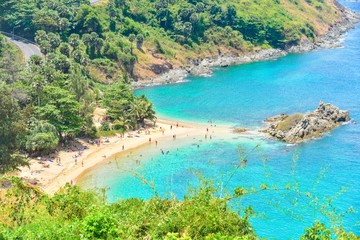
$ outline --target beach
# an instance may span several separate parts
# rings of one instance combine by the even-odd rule
[[[145,129],[126,132],[123,137],[121,135],[105,138],[103,137],[100,144],[93,144],[89,143],[88,139],[76,139],[66,147],[62,147],[56,154],[30,159],[29,163],[29,167],[25,167],[21,168],[17,176],[26,179],[31,183],[38,186],[48,194],[53,194],[67,183],[76,184],[78,178],[86,172],[100,164],[111,160],[112,157],[122,152],[125,154],[137,148],[147,144],[156,144],[165,141],[170,141],[179,138],[192,138],[198,136],[202,136],[219,133],[230,132],[229,128],[216,126],[209,123],[202,125],[194,123],[183,123],[174,121],[162,120],[156,120],[156,126],[149,126]]]

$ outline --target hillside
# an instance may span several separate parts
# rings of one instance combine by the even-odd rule
[[[1,143],[4,150],[0,158],[5,160],[0,166],[0,173],[10,171],[25,163],[23,152],[33,157],[50,153],[61,143],[78,136],[88,137],[93,139],[102,135],[121,134],[130,129],[137,129],[145,125],[145,119],[154,120],[156,116],[152,105],[145,96],[138,97],[134,95],[129,84],[135,81],[144,82],[172,69],[183,67],[197,60],[207,57],[254,54],[257,50],[278,48],[275,54],[296,45],[305,40],[310,43],[326,32],[337,22],[346,21],[345,11],[333,1],[287,0],[237,1],[183,0],[139,0],[135,1],[119,0],[100,1],[92,5],[86,0],[26,0],[22,1],[4,0],[0,10],[0,29],[34,40],[40,47],[44,57],[32,56],[26,66],[20,61],[15,49],[5,38],[0,36],[0,83],[2,111],[9,118],[0,118],[0,126],[7,130],[1,133],[1,139],[12,139]],[[101,121],[101,126],[95,126],[93,120],[94,110],[99,107],[106,109],[108,114]]]
[[[78,59],[79,63],[85,65],[90,77],[97,82],[109,83],[119,79],[125,80],[132,79],[138,80],[152,78],[171,69],[188,64],[190,60],[227,54],[242,54],[259,49],[277,48],[286,49],[306,39],[313,41],[319,36],[327,32],[331,26],[344,18],[343,12],[339,10],[333,0],[267,0],[257,1],[249,0],[235,1],[185,0],[158,0],[154,1],[142,0],[129,1],[125,0],[102,1],[92,6],[85,0],[78,1],[72,0],[49,1],[31,0],[23,1],[5,0],[0,18],[0,28],[9,32],[16,26],[16,32],[23,36],[36,40],[45,54],[49,52],[59,52],[67,57]],[[52,33],[55,39],[44,39],[45,34]],[[78,44],[73,42],[79,40]]]
[[[258,216],[245,202],[236,212],[233,208],[233,199],[243,200],[246,195],[268,192],[278,193],[282,191],[317,202],[322,212],[337,220],[334,228],[329,229],[322,223],[317,221],[304,230],[303,239],[359,239],[353,233],[345,232],[334,208],[332,200],[326,199],[326,205],[308,192],[299,192],[298,185],[272,186],[264,184],[249,188],[237,186],[225,194],[219,194],[223,187],[204,180],[198,188],[191,189],[179,200],[174,198],[162,199],[151,182],[141,179],[154,191],[155,197],[148,200],[130,199],[109,203],[105,198],[105,189],[95,192],[85,192],[69,184],[52,196],[42,193],[35,180],[29,184],[16,177],[6,177],[16,174],[20,167],[28,166],[32,157],[46,171],[49,166],[43,157],[53,164],[61,164],[60,157],[50,159],[50,155],[65,151],[69,152],[71,163],[76,165],[82,150],[73,145],[74,139],[81,138],[90,144],[101,143],[105,136],[124,137],[127,131],[147,130],[146,123],[156,126],[156,115],[152,103],[144,96],[135,96],[130,84],[135,81],[143,82],[147,79],[156,77],[169,70],[184,67],[203,58],[215,58],[219,56],[241,56],[263,50],[283,51],[304,42],[314,42],[336,24],[346,19],[345,12],[332,0],[103,0],[93,5],[87,0],[2,0],[0,7],[0,30],[15,34],[37,42],[44,56],[33,55],[25,65],[19,49],[0,33],[0,203],[0,239],[258,239],[256,229],[252,228],[251,219]],[[239,159],[236,169],[247,166],[247,159]],[[110,152],[95,158],[105,160]]]

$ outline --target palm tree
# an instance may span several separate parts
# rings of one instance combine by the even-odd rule
[[[80,44],[80,36],[77,34],[71,34],[68,40],[69,44],[73,47],[73,52]]]
[[[145,119],[153,120],[156,119],[155,112],[152,107],[152,103],[143,95],[140,97],[135,99],[131,106],[130,113],[136,119],[136,123],[139,124],[144,127],[145,123]]]
[[[35,75],[33,79],[32,78],[32,83],[31,85],[36,94],[37,98],[37,106],[40,106],[41,102],[40,103],[42,91],[47,82],[46,81],[43,76],[39,75]]]
[[[139,49],[141,49],[144,41],[144,36],[142,34],[138,34],[136,37],[136,42],[138,50]]]
[[[132,120],[123,116],[118,119],[114,121],[114,126],[115,130],[121,130],[122,134],[126,131],[132,128],[133,126],[133,121],[130,121]]]
[[[131,44],[131,54],[133,54],[133,42],[134,42],[136,38],[135,34],[130,34],[129,36],[129,40]]]

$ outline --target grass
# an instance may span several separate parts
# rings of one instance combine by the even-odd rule
[[[279,123],[276,129],[279,130],[284,131],[288,131],[294,126],[302,119],[303,115],[304,114],[296,113],[290,116],[289,116]]]
[[[124,133],[120,130],[112,130],[104,131],[100,129],[98,131],[98,135],[102,137],[109,137],[116,136],[117,134],[121,134]]]

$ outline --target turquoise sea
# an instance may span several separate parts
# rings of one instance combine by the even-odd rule
[[[332,220],[320,207],[324,203],[330,211],[342,215],[341,222],[347,230],[360,235],[360,25],[344,37],[343,48],[320,50],[308,53],[291,55],[275,60],[217,69],[211,77],[192,77],[185,83],[147,88],[137,91],[137,94],[145,94],[154,104],[159,116],[180,121],[212,122],[233,127],[243,126],[255,129],[261,127],[263,119],[281,113],[290,113],[312,111],[317,107],[320,101],[329,102],[343,109],[348,109],[353,120],[359,123],[343,125],[321,139],[294,146],[255,136],[249,137],[241,137],[237,135],[216,136],[212,139],[180,139],[166,143],[161,143],[156,147],[152,145],[143,147],[122,158],[94,169],[83,177],[82,182],[87,187],[106,187],[109,201],[115,201],[120,198],[130,198],[137,197],[145,199],[155,196],[152,190],[141,182],[141,177],[153,182],[157,191],[163,196],[182,199],[190,185],[197,186],[199,174],[223,185],[222,194],[237,186],[258,187],[262,184],[284,188],[288,183],[293,187],[297,183],[301,192],[308,192],[318,200],[287,191],[264,191],[232,202],[232,208],[237,209],[251,205],[258,214],[252,221],[253,226],[259,236],[271,239],[298,239],[306,227],[310,227],[316,218],[331,226]],[[248,164],[245,170],[237,171],[228,183],[229,175],[233,171],[242,155],[238,148],[251,155],[246,156]],[[345,4],[360,12],[360,2],[347,3]],[[170,152],[162,156],[160,148]],[[137,165],[135,160],[141,161],[141,165]]]

